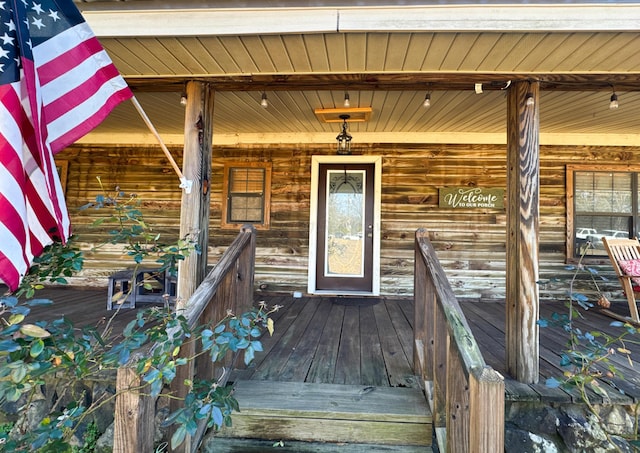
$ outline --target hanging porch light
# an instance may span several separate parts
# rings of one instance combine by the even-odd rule
[[[337,142],[337,154],[351,154],[350,143],[351,145],[352,136],[347,132],[348,126],[347,121],[350,117],[350,115],[344,114],[339,116],[343,121],[342,130],[336,138]]]

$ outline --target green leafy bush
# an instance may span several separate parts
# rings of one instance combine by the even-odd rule
[[[567,313],[553,313],[549,319],[540,319],[537,324],[541,327],[559,328],[567,334],[566,346],[560,356],[560,366],[565,370],[562,377],[549,377],[545,383],[547,387],[556,388],[577,389],[581,398],[596,421],[603,426],[598,409],[591,403],[590,391],[605,398],[610,397],[600,381],[610,381],[615,378],[624,379],[624,375],[611,358],[615,355],[623,355],[632,363],[631,351],[627,348],[631,344],[639,344],[636,335],[640,333],[640,328],[628,323],[613,321],[609,324],[619,330],[615,336],[598,330],[584,331],[575,325],[574,320],[584,317],[580,310],[587,311],[596,306],[608,308],[610,304],[606,294],[602,292],[596,278],[606,281],[605,277],[600,276],[597,270],[583,264],[583,259],[591,244],[587,244],[579,261],[576,265],[567,266],[568,279],[558,276],[543,283],[550,284],[568,281],[567,300],[565,304]],[[577,288],[578,276],[587,273],[587,279],[581,282],[587,291],[581,291]],[[612,440],[606,430],[602,429],[614,450],[620,451],[619,447]]]
[[[245,363],[250,363],[263,346],[259,339],[265,329],[273,333],[273,321],[268,315],[280,307],[269,308],[262,304],[245,313],[237,315],[232,313],[215,323],[190,327],[186,319],[168,306],[140,310],[115,341],[110,322],[104,327],[77,327],[65,317],[50,322],[40,321],[26,322],[33,307],[53,303],[48,300],[32,298],[36,290],[42,288],[42,282],[66,283],[66,278],[82,268],[82,254],[69,245],[53,244],[36,262],[16,293],[0,297],[0,408],[9,402],[20,406],[20,417],[4,438],[0,431],[0,451],[14,452],[27,451],[71,451],[70,440],[82,424],[89,424],[95,412],[115,398],[117,394],[107,394],[95,400],[88,398],[81,383],[94,380],[125,365],[133,368],[143,381],[138,391],[147,392],[152,397],[173,397],[164,392],[176,376],[177,369],[206,354],[213,363],[222,360],[228,352],[243,353]],[[136,265],[151,259],[169,272],[175,272],[176,264],[197,249],[194,238],[184,238],[174,243],[164,244],[144,220],[137,197],[117,190],[115,196],[102,196],[82,208],[111,208],[111,214],[98,220],[95,224],[112,223],[117,227],[109,232],[109,243],[123,244],[125,252]],[[173,448],[182,443],[187,435],[193,435],[199,422],[204,421],[208,427],[219,427],[230,424],[232,411],[238,410],[238,404],[229,388],[216,381],[191,381],[183,406],[168,416],[164,425],[177,425],[171,442]],[[48,404],[45,416],[33,421],[29,407],[44,400]],[[182,357],[179,351],[191,342],[199,343],[198,356]],[[46,388],[63,388],[54,398],[46,395]]]

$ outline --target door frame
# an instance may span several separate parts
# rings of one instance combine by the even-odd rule
[[[380,292],[380,258],[381,194],[382,156],[355,156],[319,155],[312,156],[310,206],[308,277],[308,286],[307,290],[309,294],[354,294],[378,296]],[[319,168],[321,164],[374,164],[374,208],[373,217],[374,232],[372,266],[372,292],[353,291],[320,290],[316,288],[317,236],[318,191],[319,181]]]

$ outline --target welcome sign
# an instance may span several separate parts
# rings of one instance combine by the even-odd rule
[[[458,187],[439,188],[439,207],[444,208],[473,208],[500,209],[504,207],[504,189],[500,188],[480,188]]]

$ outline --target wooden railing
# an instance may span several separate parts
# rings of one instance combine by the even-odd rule
[[[416,231],[414,287],[415,308],[414,331],[414,368],[424,382],[432,411],[433,422],[440,451],[460,453],[469,452],[495,453],[504,450],[504,378],[485,363],[463,313],[439,262],[426,230],[420,229]]]
[[[240,314],[250,309],[253,302],[253,289],[255,258],[255,228],[246,225],[223,255],[218,263],[198,287],[185,305],[182,313],[191,327],[212,321],[216,322],[224,318],[228,311]],[[115,412],[114,446],[113,452],[124,453],[152,452],[155,423],[155,401],[145,391],[131,391],[132,388],[140,388],[142,383],[134,368],[124,366],[119,368],[116,381],[117,392]],[[186,395],[188,391],[184,381],[193,379],[226,380],[220,369],[234,359],[228,355],[223,363],[213,364],[205,353],[201,358],[179,367],[171,389],[173,394],[177,396]],[[181,348],[180,355],[186,357],[195,357],[199,351],[195,350],[195,342],[189,342],[190,347]],[[179,450],[183,451],[195,451],[199,438],[189,439]],[[197,437],[201,437],[205,429],[199,429]]]

